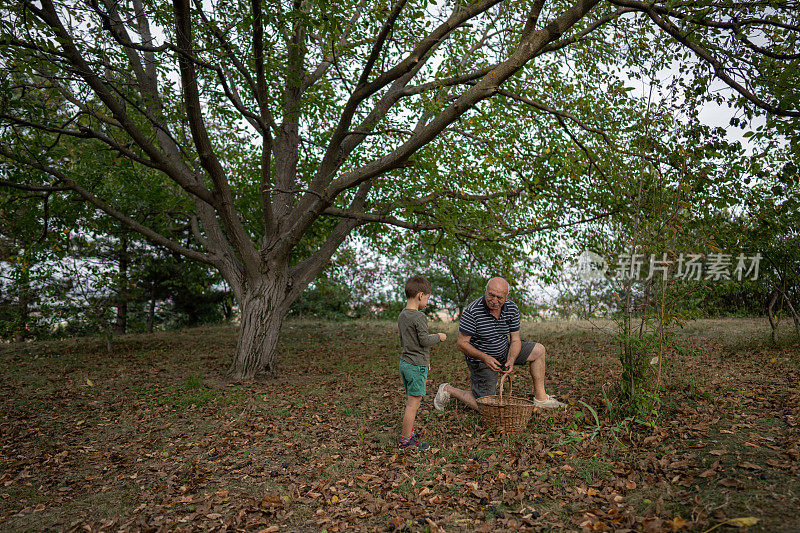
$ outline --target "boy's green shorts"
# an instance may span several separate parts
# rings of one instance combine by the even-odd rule
[[[414,365],[402,360],[399,362],[399,368],[406,394],[413,396],[423,397],[426,393],[426,384],[428,371],[428,367]]]

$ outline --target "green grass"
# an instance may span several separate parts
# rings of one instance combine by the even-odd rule
[[[615,465],[602,459],[591,457],[593,458],[576,458],[572,460],[572,464],[575,469],[575,474],[582,479],[588,484],[592,484],[599,480],[609,476]]]
[[[274,381],[228,384],[224,378],[236,340],[234,328],[220,327],[117,338],[110,356],[99,339],[0,346],[5,381],[0,384],[1,447],[0,484],[0,528],[7,530],[98,529],[108,520],[107,529],[177,528],[181,517],[198,512],[190,527],[209,530],[243,515],[242,529],[281,524],[285,530],[379,530],[394,516],[429,517],[449,531],[472,531],[482,524],[501,530],[509,523],[522,530],[577,530],[583,513],[608,505],[604,500],[576,493],[576,487],[596,487],[599,494],[622,494],[621,508],[631,519],[649,514],[658,500],[662,519],[699,517],[692,529],[704,530],[719,523],[713,512],[762,518],[755,530],[769,531],[800,523],[800,471],[787,454],[797,429],[789,423],[800,415],[791,401],[798,355],[796,344],[745,350],[747,336],[760,339],[756,321],[698,323],[676,335],[687,349],[673,355],[665,370],[662,413],[654,429],[613,421],[604,410],[603,388],[612,385],[620,367],[608,333],[587,322],[524,323],[522,337],[542,342],[548,349],[548,390],[571,405],[567,410],[535,413],[526,431],[508,435],[486,430],[477,414],[453,405],[442,413],[431,408],[432,393],[442,380],[468,387],[463,361],[451,341],[434,347],[428,392],[416,425],[437,453],[397,455],[396,445],[404,399],[396,368],[396,325],[391,322],[365,322],[353,324],[289,320],[278,347],[282,361],[292,360]],[[290,496],[291,501],[273,509],[260,508],[261,497],[268,493]],[[722,488],[716,481],[727,475],[743,479],[747,490]],[[514,395],[531,395],[531,381],[520,373]],[[693,453],[689,466],[673,473],[668,466]],[[693,478],[692,489],[672,483],[676,473]],[[431,323],[431,330],[455,334],[455,325]],[[617,486],[630,475],[638,481],[632,491]],[[698,477],[719,460],[719,476]],[[667,466],[647,472],[653,457]],[[756,472],[738,466],[746,461],[761,466]],[[364,518],[349,514],[356,507],[368,513]],[[412,520],[412,532],[428,527]],[[334,487],[341,503],[330,504]],[[521,518],[535,508],[539,517]],[[724,450],[722,457],[709,454],[709,450]],[[511,497],[522,487],[521,500]],[[771,497],[778,490],[784,500]]]

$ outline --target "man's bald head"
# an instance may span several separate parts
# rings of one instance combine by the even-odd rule
[[[492,292],[500,294],[508,295],[510,291],[510,285],[504,278],[500,277],[493,277],[487,282],[486,289],[487,292]]]
[[[508,282],[502,278],[498,277],[494,277],[487,282],[485,293],[485,302],[489,309],[494,313],[499,313],[501,308],[508,296],[510,289]]]

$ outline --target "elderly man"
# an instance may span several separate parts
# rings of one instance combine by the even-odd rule
[[[476,410],[476,398],[496,394],[498,372],[510,373],[516,365],[527,364],[534,384],[534,402],[538,407],[549,408],[565,407],[566,406],[545,392],[545,349],[543,345],[533,342],[522,342],[520,338],[520,319],[518,306],[507,299],[510,291],[509,283],[501,277],[494,277],[486,284],[485,295],[470,303],[463,311],[460,319],[457,346],[464,354],[471,378],[471,390],[459,390],[448,383],[441,384],[434,399],[434,407],[441,411],[452,396]]]

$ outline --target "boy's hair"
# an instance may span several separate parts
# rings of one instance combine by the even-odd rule
[[[405,288],[405,292],[406,298],[410,298],[414,297],[421,292],[424,294],[431,294],[432,290],[432,286],[429,280],[427,280],[423,275],[416,275],[411,277],[406,281]]]

